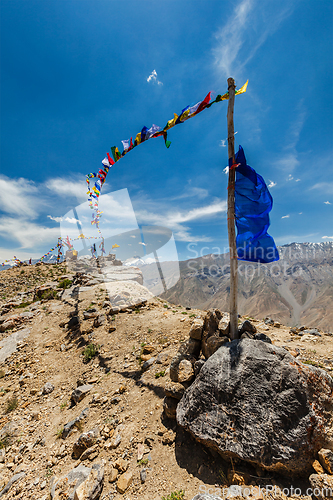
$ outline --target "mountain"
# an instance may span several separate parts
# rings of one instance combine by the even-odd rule
[[[260,318],[267,316],[288,326],[302,325],[319,327],[325,331],[333,331],[333,241],[323,243],[293,243],[279,247],[280,260],[270,264],[260,264],[239,261],[239,287],[238,300],[239,314]],[[217,307],[224,311],[228,310],[230,287],[230,275],[229,254],[218,255],[210,254],[202,257],[180,262],[180,278],[178,283],[160,296],[175,304],[203,309]]]

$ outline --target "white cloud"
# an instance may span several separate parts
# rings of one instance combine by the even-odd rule
[[[130,235],[130,237],[135,238],[137,237],[134,235]]]
[[[303,212],[299,212],[299,215],[303,214]]]
[[[324,204],[330,205],[332,204],[328,201],[325,201]]]
[[[285,147],[283,149],[283,153],[281,157],[274,162],[275,167],[287,172],[293,172],[300,164],[298,156],[297,146],[299,139],[306,117],[306,110],[304,105],[303,100],[300,100],[296,107],[296,112],[294,120],[289,127],[287,133],[287,138]],[[294,180],[294,178],[290,173],[287,180]],[[294,182],[298,182],[302,179],[297,178]]]
[[[322,239],[333,239],[333,236],[323,236]]]
[[[171,210],[165,213],[162,207],[156,207],[155,205],[155,211],[151,210],[140,210],[136,212],[138,219],[143,222],[157,225],[167,227],[173,230],[176,238],[179,241],[197,242],[202,241],[213,241],[208,236],[194,236],[190,234],[190,228],[182,225],[187,222],[192,222],[219,214],[227,212],[227,202],[222,200],[217,200],[209,205],[194,209],[181,211]],[[158,208],[162,213],[157,213],[156,208]]]
[[[139,246],[140,245],[146,246],[146,244],[142,242],[138,242]]]
[[[169,199],[173,200],[177,200],[189,198],[194,197],[201,199],[207,198],[209,195],[208,189],[197,187],[188,186],[190,187],[186,187],[185,192],[180,195]]]
[[[46,187],[51,191],[60,196],[65,197],[71,196],[75,197],[79,201],[84,201],[87,197],[86,192],[87,188],[86,182],[82,179],[75,181],[71,181],[66,178],[54,178],[46,182]]]
[[[0,235],[8,241],[12,241],[16,242],[24,249],[28,248],[35,249],[42,244],[52,246],[52,243],[56,242],[59,235],[59,228],[49,228],[21,218],[2,217],[0,220]]]
[[[238,55],[244,43],[244,30],[249,18],[250,13],[254,4],[253,0],[242,0],[236,7],[231,17],[225,26],[224,25],[216,35],[218,46],[214,49],[215,61],[217,66],[223,72],[225,76],[229,76],[234,73],[235,60],[239,66]]]
[[[11,179],[2,175],[0,178],[0,203],[1,211],[13,215],[22,216],[26,218],[34,218],[37,216],[39,208],[42,203],[42,199],[39,190],[34,182],[28,180],[23,178],[16,179]]]
[[[74,218],[66,217],[65,218],[61,217],[53,217],[49,215],[47,217],[56,222],[59,223],[63,221],[66,221],[72,224],[77,224],[77,223],[81,224],[82,222],[79,220]]]
[[[156,83],[159,85],[163,85],[163,83],[162,82],[158,80],[157,76],[158,76],[156,71],[155,68],[149,76],[148,76],[147,80],[148,84],[149,82]]]
[[[188,229],[184,228],[183,230],[177,231],[174,234],[177,241],[182,241],[190,243],[191,242],[197,242],[195,243],[204,242],[210,242],[214,240],[210,237],[202,236],[191,235]]]
[[[226,166],[223,170],[223,171],[227,176],[229,172],[229,166]]]
[[[281,219],[289,218],[291,216],[289,215],[284,215],[286,216],[282,216]]]
[[[316,189],[321,190],[321,191],[326,193],[327,194],[333,194],[333,182],[319,182],[321,183],[317,183],[309,189]]]
[[[300,179],[299,178],[294,181],[297,182],[298,182],[302,180]]]
[[[270,180],[270,182],[268,186],[268,188],[272,188],[276,186],[276,183]]]
[[[64,220],[63,219],[62,217],[52,217],[51,215],[47,215],[47,217],[56,222],[59,223]]]
[[[227,143],[227,139],[221,139],[220,141],[220,145],[221,147],[225,147],[227,146],[226,141]]]
[[[285,171],[293,171],[299,164],[300,163],[297,157],[298,156],[296,152],[290,152],[292,153],[287,153],[285,154],[274,162],[274,167]],[[286,180],[290,180],[292,179],[288,179]]]
[[[68,217],[67,216],[64,220],[72,224],[77,224],[77,223],[81,224],[81,221],[77,219]]]
[[[217,41],[216,46],[213,50],[216,67],[222,72],[225,77],[232,75],[237,76],[240,72],[253,57],[261,46],[265,43],[266,39],[276,31],[280,25],[282,21],[290,15],[292,10],[290,4],[278,11],[274,8],[274,15],[270,15],[264,5],[255,0],[241,0],[235,8],[232,14],[225,25],[223,25],[215,36]]]

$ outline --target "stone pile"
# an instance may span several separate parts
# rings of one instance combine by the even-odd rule
[[[170,366],[170,377],[173,384],[168,385],[164,402],[164,409],[165,413],[168,418],[176,418],[176,407],[185,389],[195,380],[206,360],[212,356],[221,346],[225,346],[230,342],[229,331],[229,317],[228,313],[223,313],[217,309],[210,309],[204,318],[195,318],[189,332],[189,338],[181,345],[177,354],[172,360]],[[239,327],[239,335],[241,339],[261,340],[265,342],[271,343],[270,338],[263,333],[258,333],[255,326],[248,320],[244,320]]]

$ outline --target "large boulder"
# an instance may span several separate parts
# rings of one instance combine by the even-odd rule
[[[226,459],[235,457],[268,470],[293,475],[310,472],[316,453],[322,448],[331,448],[333,428],[332,400],[333,380],[324,370],[299,362],[284,349],[258,340],[243,339],[230,342],[216,351],[205,363],[195,381],[185,392],[177,407],[177,423],[187,430],[200,442],[216,450]]]

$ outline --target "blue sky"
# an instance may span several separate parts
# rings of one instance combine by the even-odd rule
[[[331,0],[232,1],[218,0],[193,1],[171,0],[167,2],[115,0],[1,0],[1,139],[0,176],[0,262],[15,255],[22,259],[39,257],[54,246],[60,233],[60,219],[87,199],[85,175],[98,170],[107,151],[114,145],[121,149],[121,141],[137,134],[143,126],[163,125],[187,105],[201,101],[210,90],[216,95],[227,91],[227,77],[234,77],[238,88],[249,79],[248,92],[235,98],[235,145],[242,145],[250,165],[265,178],[274,200],[270,232],[277,243],[333,241],[333,187],[332,148],[333,128],[332,33],[333,5]],[[113,166],[103,187],[104,194],[127,189],[139,226],[162,225],[173,232],[180,259],[193,258],[193,251],[210,253],[227,248],[226,205],[227,177],[223,171],[227,163],[227,101],[223,101],[169,131],[171,147],[167,149],[162,138],[152,139],[136,148]]]

